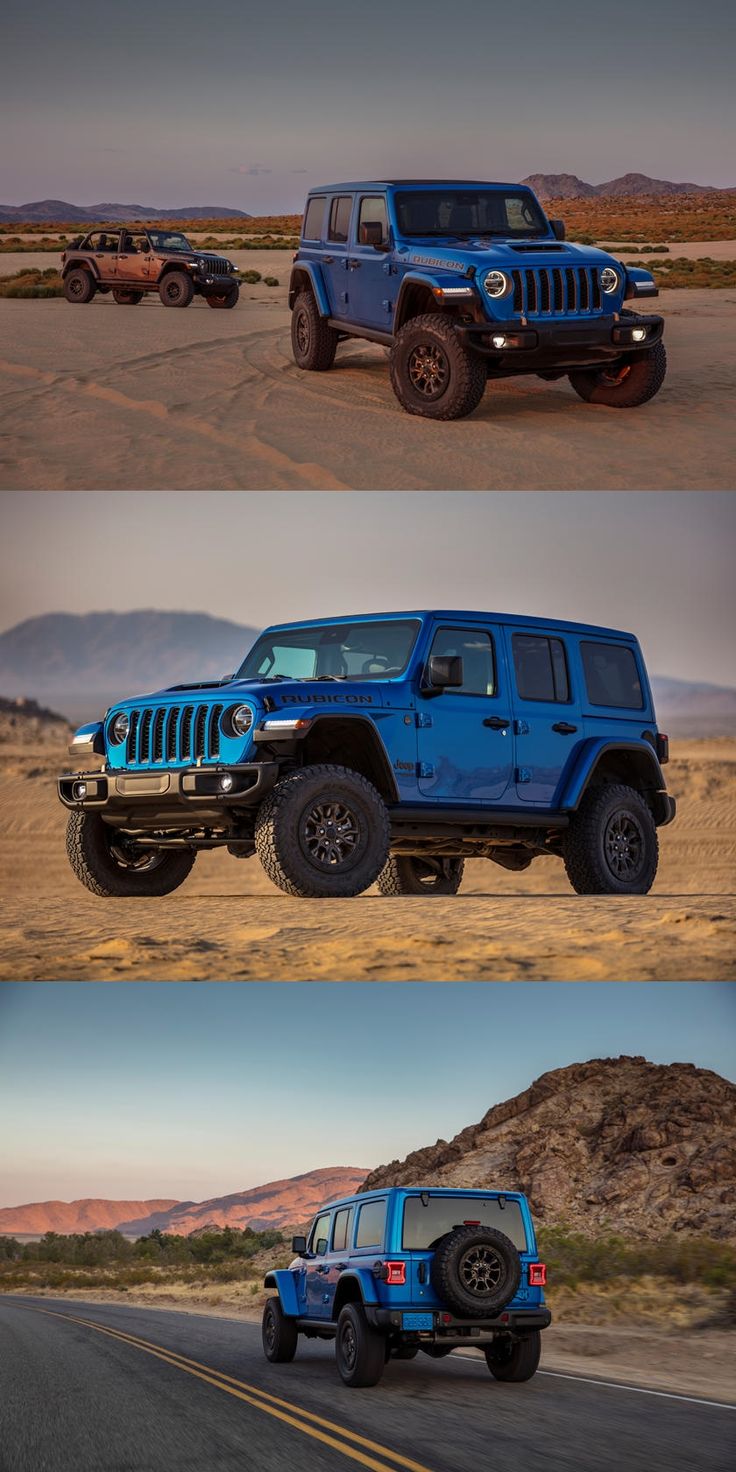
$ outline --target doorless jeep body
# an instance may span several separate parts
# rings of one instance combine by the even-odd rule
[[[290,894],[357,895],[377,878],[384,894],[456,892],[467,857],[488,857],[508,869],[522,870],[544,852],[562,857],[577,892],[643,893],[651,886],[657,867],[657,828],[673,819],[676,805],[666,789],[661,765],[668,759],[668,739],[659,733],[642,654],[634,635],[589,625],[477,612],[433,610],[276,625],[263,632],[235,675],[122,701],[74,736],[71,755],[98,758],[98,769],[67,772],[58,781],[59,798],[70,811],[68,853],[79,878],[98,893],[167,893],[186,877],[198,849],[226,846],[235,857],[257,854],[271,878]]]
[[[415,1187],[371,1191],[331,1203],[318,1212],[307,1237],[295,1237],[291,1245],[297,1256],[288,1269],[268,1272],[264,1284],[278,1295],[267,1302],[264,1317],[264,1348],[270,1360],[291,1360],[299,1337],[336,1339],[338,1366],[348,1384],[375,1384],[388,1357],[412,1358],[420,1349],[436,1359],[464,1345],[485,1350],[489,1367],[498,1379],[528,1379],[539,1359],[539,1334],[552,1318],[544,1302],[545,1269],[540,1261],[528,1202],[519,1192]],[[365,1351],[362,1367],[350,1362],[360,1358],[361,1346]]]
[[[156,292],[165,306],[182,307],[188,306],[194,295],[202,295],[212,307],[234,307],[238,301],[239,289],[235,265],[226,258],[194,248],[180,231],[156,227],[133,226],[93,230],[66,249],[61,256],[61,273],[67,300],[73,303],[88,303],[98,293],[111,293],[117,303],[124,305],[138,304],[146,293]]]
[[[548,219],[532,191],[524,186],[464,181],[407,180],[337,184],[313,190],[307,200],[299,248],[294,258],[289,295],[294,356],[299,367],[321,370],[331,367],[338,342],[345,337],[365,338],[391,348],[391,384],[405,410],[429,417],[456,418],[473,411],[483,394],[487,379],[529,373],[551,379],[569,376],[575,390],[588,400],[630,408],[656,394],[666,373],[661,316],[631,314],[624,302],[657,296],[655,281],[647,270],[627,267],[600,249],[565,241],[564,223]]]

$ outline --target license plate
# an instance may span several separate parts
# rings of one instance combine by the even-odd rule
[[[434,1328],[433,1313],[405,1312],[402,1315],[402,1328],[407,1330],[416,1331],[430,1331]]]

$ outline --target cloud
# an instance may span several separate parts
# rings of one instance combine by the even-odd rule
[[[243,165],[232,168],[230,172],[236,173],[242,175],[253,176],[266,175],[271,174],[272,170],[259,164],[251,164],[249,165]]]

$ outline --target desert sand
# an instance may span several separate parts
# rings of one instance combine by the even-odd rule
[[[390,389],[385,349],[356,341],[341,344],[335,368],[326,374],[302,374],[291,361],[287,296],[290,251],[232,252],[239,265],[278,277],[280,287],[245,286],[235,311],[214,312],[200,299],[185,311],[166,311],[152,295],[134,309],[117,307],[110,297],[97,297],[87,307],[72,307],[62,299],[0,299],[0,432],[3,438],[0,486],[13,489],[501,489],[731,489],[736,459],[736,430],[730,406],[736,384],[736,290],[663,290],[656,308],[665,315],[670,368],[664,387],[652,404],[626,413],[584,404],[564,380],[551,384],[532,377],[493,383],[473,417],[451,424],[433,424],[405,414]],[[57,261],[41,253],[3,256],[3,272]]]
[[[667,782],[679,801],[677,822],[660,832],[662,862],[652,894],[636,898],[580,897],[572,893],[560,862],[543,858],[518,877],[487,861],[470,861],[459,897],[387,899],[373,891],[350,901],[293,900],[272,887],[255,859],[237,861],[222,851],[200,855],[189,879],[176,894],[161,900],[100,900],[81,887],[68,867],[64,846],[65,812],[55,796],[55,775],[66,763],[64,749],[3,747],[0,760],[0,873],[5,919],[0,944],[0,977],[21,980],[421,981],[492,980],[722,980],[736,978],[736,740],[675,741]]]

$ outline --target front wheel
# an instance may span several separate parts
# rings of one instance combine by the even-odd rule
[[[264,1307],[262,1322],[262,1340],[265,1357],[272,1363],[288,1363],[294,1359],[298,1342],[298,1331],[294,1322],[284,1314],[279,1298],[269,1298]]]
[[[338,333],[330,327],[320,313],[312,291],[302,291],[296,296],[291,319],[291,338],[294,361],[299,368],[310,371],[325,371],[330,369],[334,361],[338,340]]]
[[[115,302],[121,305],[133,305],[141,303],[143,292],[118,288],[113,288],[112,294]]]
[[[353,897],[365,891],[376,879],[387,861],[389,840],[389,824],[386,806],[374,786],[364,776],[339,765],[324,764],[305,767],[286,775],[266,797],[257,814],[255,826],[256,851],[267,876],[286,893],[300,897]]]
[[[539,1330],[532,1330],[520,1340],[515,1342],[504,1337],[496,1340],[484,1350],[487,1365],[494,1378],[500,1381],[519,1383],[531,1379],[538,1369],[541,1352],[541,1334]]]
[[[383,896],[452,895],[458,893],[463,875],[465,861],[461,858],[445,858],[438,856],[402,856],[391,854],[377,881],[379,890]]]
[[[237,282],[232,284],[226,292],[215,295],[208,295],[206,299],[209,307],[219,309],[230,309],[235,307],[239,299],[239,286]]]
[[[177,850],[165,851],[134,846],[124,834],[106,824],[98,813],[72,812],[68,818],[66,841],[67,853],[72,869],[82,884],[95,895],[106,897],[161,897],[169,894],[179,887],[189,875],[196,857],[195,850]]]
[[[169,307],[183,308],[188,306],[193,299],[194,289],[191,277],[182,271],[170,271],[162,279],[158,288],[160,298],[164,306]]]
[[[630,895],[647,893],[653,884],[658,864],[658,837],[653,816],[646,802],[639,792],[625,785],[596,786],[588,790],[563,836],[563,855],[567,876],[578,894],[609,894]]]
[[[427,313],[410,320],[397,333],[391,352],[390,363],[391,384],[398,401],[408,413],[439,420],[452,420],[467,416],[477,407],[483,397],[487,380],[487,370],[484,358],[464,346],[451,320],[439,314]]]
[[[628,358],[594,370],[577,370],[569,374],[570,383],[578,395],[587,402],[620,408],[631,408],[645,403],[656,395],[664,382],[666,371],[666,354],[664,343],[660,341],[634,358]]]
[[[338,1320],[336,1335],[336,1360],[339,1373],[344,1383],[351,1388],[369,1387],[377,1384],[383,1373],[385,1362],[385,1337],[369,1325],[361,1305],[348,1304],[341,1310]]]

